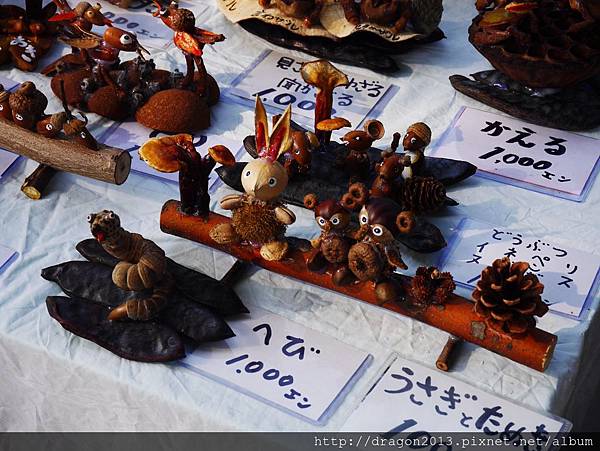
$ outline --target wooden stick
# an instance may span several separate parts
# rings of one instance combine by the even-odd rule
[[[446,343],[436,361],[436,366],[439,370],[447,372],[450,368],[453,362],[452,355],[456,355],[456,351],[462,341],[462,340],[454,336],[449,336],[449,337]]]
[[[131,157],[127,151],[120,149],[104,146],[95,151],[74,142],[62,139],[49,139],[37,133],[22,128],[9,121],[0,120],[0,147],[61,171],[69,172],[106,182],[120,185],[126,180],[129,174],[131,165]]]
[[[43,192],[50,181],[57,172],[54,168],[40,163],[35,170],[27,177],[21,187],[21,191],[30,198],[34,200],[39,200],[42,196]]]
[[[493,332],[474,311],[472,301],[453,294],[444,306],[433,306],[425,310],[412,308],[407,302],[387,302],[381,307],[408,316],[445,331],[452,335],[480,346],[539,371],[544,371],[550,362],[557,340],[557,336],[536,328],[521,337],[511,337]],[[219,245],[209,237],[210,230],[218,224],[229,222],[230,218],[211,212],[208,218],[186,215],[181,212],[179,202],[172,200],[164,204],[161,215],[161,230],[166,233],[182,237],[228,253],[239,259],[251,262],[263,268],[306,282],[314,284],[375,305],[381,305],[377,299],[372,283],[358,283],[340,287],[333,284],[330,273],[315,273],[307,270],[306,261],[308,254],[297,249],[290,249],[289,255],[282,261],[267,261],[262,259],[258,249],[248,245]],[[405,290],[411,282],[411,277],[396,275],[394,280]]]

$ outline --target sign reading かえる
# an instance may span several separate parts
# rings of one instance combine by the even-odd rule
[[[468,161],[478,167],[480,175],[485,174],[493,178],[501,178],[508,183],[523,185],[531,189],[578,201],[582,201],[595,173],[595,168],[600,156],[600,141],[595,139],[559,130],[533,125],[511,118],[466,107],[459,114],[432,153],[435,156]]]

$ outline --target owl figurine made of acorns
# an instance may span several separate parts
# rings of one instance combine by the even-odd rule
[[[220,202],[221,208],[232,211],[232,221],[214,226],[210,233],[211,238],[219,244],[231,244],[244,242],[256,246],[260,246],[260,254],[265,260],[276,261],[285,258],[289,245],[284,236],[287,226],[292,224],[296,219],[294,213],[280,202],[279,197],[288,184],[288,173],[282,164],[276,160],[292,147],[291,131],[291,108],[289,107],[276,123],[269,135],[267,116],[262,101],[257,96],[255,114],[255,126],[256,148],[259,157],[248,163],[245,167],[241,177],[241,181],[245,194],[233,194],[223,197]]]

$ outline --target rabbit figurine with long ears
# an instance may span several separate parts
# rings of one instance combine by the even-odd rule
[[[272,261],[284,259],[289,246],[284,236],[287,226],[295,222],[295,215],[278,200],[288,183],[288,174],[283,165],[279,163],[278,158],[290,149],[292,144],[291,133],[291,106],[287,109],[277,122],[270,134],[266,112],[262,101],[257,96],[255,112],[255,126],[256,146],[259,157],[247,164],[242,175],[241,180],[245,193],[228,195],[221,199],[220,206],[224,209],[232,211],[232,221],[214,227],[210,233],[211,238],[219,244],[230,244],[242,242],[260,246],[260,255],[266,260]]]

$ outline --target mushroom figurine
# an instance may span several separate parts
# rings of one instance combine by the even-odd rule
[[[346,75],[326,60],[317,60],[302,64],[300,72],[304,81],[310,85],[316,88],[316,100],[314,120],[315,128],[315,132],[321,144],[326,144],[330,141],[331,131],[323,130],[318,130],[318,124],[322,121],[331,118],[333,107],[333,92],[336,87],[348,85],[349,81]]]
[[[203,157],[195,149],[192,136],[188,134],[179,134],[177,135],[149,139],[138,151],[140,158],[156,171],[170,173],[179,171],[179,182],[182,212],[189,215],[196,215],[207,216],[210,210],[210,197],[208,189],[208,184],[210,173],[217,163],[228,166],[235,164],[235,158],[229,149],[220,145],[209,148],[208,154]]]
[[[283,259],[288,251],[289,245],[284,236],[287,227],[295,221],[295,214],[280,202],[279,197],[288,184],[288,174],[284,166],[277,161],[278,157],[291,148],[291,107],[287,108],[274,127],[272,133],[268,134],[268,122],[263,103],[257,95],[256,101],[255,124],[256,150],[259,156],[245,166],[241,179],[245,193],[228,195],[221,199],[220,205],[223,209],[232,211],[232,221],[215,226],[210,232],[210,237],[219,244],[229,244],[246,242],[260,247],[260,254],[265,260],[274,261]]]

